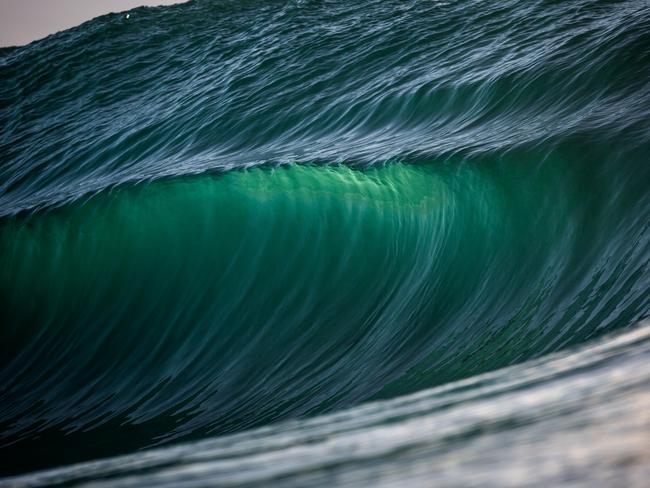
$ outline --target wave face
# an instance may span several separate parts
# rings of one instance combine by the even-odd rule
[[[292,418],[304,444],[315,426],[340,417],[320,415],[349,408],[363,425],[391,423],[416,392],[437,386],[430,395],[482,381],[485,373],[561,351],[635,324],[649,316],[650,292],[650,12],[645,1],[501,2],[250,2],[202,1],[107,15],[21,48],[0,49],[0,456],[4,476],[214,436],[218,445],[266,438],[272,451],[276,434],[254,429]],[[600,361],[566,361],[566,374],[611,382],[599,387],[622,396],[629,419],[648,406],[641,375],[627,405],[622,379]],[[647,363],[646,331],[622,353],[630,375]],[[553,375],[520,384],[504,373],[489,377],[507,393],[554,383]],[[479,389],[476,397],[493,411],[508,397]],[[431,412],[414,409],[402,421],[426,426]],[[523,376],[538,378],[548,362],[520,365]],[[594,415],[586,420],[597,426],[614,417]],[[590,401],[608,402],[608,395],[585,396]],[[489,428],[511,429],[504,419]],[[469,399],[465,415],[475,415]]]

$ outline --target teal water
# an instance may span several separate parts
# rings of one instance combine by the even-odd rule
[[[650,291],[650,9],[645,1],[499,2],[240,2],[194,0],[185,4],[107,15],[24,47],[0,49],[0,459],[1,477],[118,455],[148,456],[148,449],[199,441],[228,445],[253,437],[270,451],[285,421],[294,421],[299,453],[313,427],[349,412],[366,430],[351,442],[364,445],[399,418],[395,405],[431,391],[434,406],[446,388],[478,392],[466,403],[462,394],[451,403],[472,417],[474,402],[495,402],[485,411],[503,411],[486,443],[507,439],[517,421],[503,413],[508,400],[478,388],[487,373],[504,397],[562,385],[567,398],[581,380],[608,394],[576,393],[585,410],[617,400],[607,416],[582,419],[600,430],[621,412],[637,421],[647,405],[647,333],[626,330],[649,317]],[[373,467],[397,465],[383,480],[388,486],[413,465],[385,453]],[[402,422],[410,437],[434,417],[409,407]],[[572,359],[576,347],[589,352],[595,340],[616,359]],[[293,470],[319,470],[332,461],[322,453]],[[365,465],[353,462],[339,482],[352,484]],[[624,439],[632,424],[613,424],[608,438]],[[550,361],[561,361],[563,374],[539,376]],[[57,477],[4,479],[9,483],[57,482]],[[611,364],[620,364],[631,384],[622,385]],[[256,464],[263,448],[238,460]],[[460,436],[470,440],[486,431],[485,425]],[[570,400],[557,399],[550,410],[563,411]],[[531,398],[530,419],[544,416]],[[165,453],[150,470],[172,463]],[[263,472],[255,482],[270,482],[274,473]],[[511,385],[512,370],[526,378]],[[561,432],[559,420],[544,432]],[[96,479],[108,476],[100,462]],[[156,477],[135,484],[162,484]],[[639,419],[636,431],[650,425]]]

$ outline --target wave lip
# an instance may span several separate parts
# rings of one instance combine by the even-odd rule
[[[606,154],[616,147],[646,149],[650,130],[650,82],[642,74],[649,65],[647,35],[650,15],[643,1],[631,0],[621,5],[583,0],[572,6],[534,2],[524,5],[505,0],[489,7],[475,2],[407,4],[400,2],[323,5],[316,2],[288,2],[282,6],[244,2],[192,2],[171,7],[135,9],[127,22],[122,15],[108,15],[30,45],[0,53],[1,84],[0,139],[3,148],[0,169],[0,215],[43,206],[127,182],[250,165],[258,162],[302,160],[374,162],[419,156],[496,152],[540,144],[550,149],[568,139],[583,139],[582,145],[604,144]]]

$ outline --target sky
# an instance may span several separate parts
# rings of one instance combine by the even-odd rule
[[[151,1],[135,0],[0,0],[0,47],[23,45],[51,34],[80,24],[97,16],[112,12],[119,12],[144,5],[167,5],[180,2],[182,0],[155,0]]]

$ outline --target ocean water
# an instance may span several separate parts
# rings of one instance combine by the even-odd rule
[[[24,47],[0,49],[0,486],[83,485],[307,486],[311,485],[450,486],[643,486],[650,477],[650,249],[650,4],[646,1],[359,1],[193,1],[184,4],[106,15]]]

